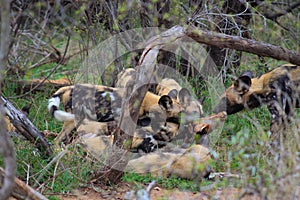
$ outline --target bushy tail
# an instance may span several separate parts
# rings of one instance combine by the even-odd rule
[[[50,112],[51,116],[58,120],[59,121],[70,121],[75,119],[75,115],[59,109],[60,101],[60,97],[67,91],[72,89],[72,86],[68,86],[61,88],[49,99],[48,104],[48,111]]]

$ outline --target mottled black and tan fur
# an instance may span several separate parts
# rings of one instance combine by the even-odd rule
[[[236,113],[244,109],[251,110],[266,104],[272,116],[271,127],[271,132],[274,133],[280,128],[285,127],[287,122],[294,113],[294,108],[299,108],[300,86],[300,66],[291,65],[283,65],[275,69],[256,78],[252,78],[252,72],[246,72],[236,79],[233,85],[228,88],[223,95],[219,104],[214,108],[214,112],[217,113],[222,111],[226,111],[228,115]]]

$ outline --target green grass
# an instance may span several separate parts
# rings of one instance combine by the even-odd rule
[[[243,175],[243,179],[239,180],[226,180],[218,181],[213,187],[213,189],[221,187],[224,188],[232,184],[236,187],[245,187],[249,186],[260,189],[264,187],[273,187],[276,178],[283,176],[295,167],[295,160],[292,153],[286,157],[280,169],[278,171],[274,156],[267,154],[266,145],[268,142],[268,134],[270,119],[270,115],[266,107],[262,107],[251,111],[244,111],[228,117],[221,131],[214,134],[219,134],[213,148],[217,155],[212,166],[215,172],[231,172]],[[89,156],[87,152],[83,150],[80,145],[70,145],[65,155],[60,159],[47,166],[53,158],[43,159],[40,152],[31,144],[22,137],[13,137],[18,162],[17,171],[17,176],[21,179],[28,182],[31,186],[40,187],[44,194],[51,193],[66,193],[80,186],[80,185],[89,183],[102,168],[102,163]],[[52,88],[46,88],[44,92],[32,93],[20,98],[9,98],[16,96],[17,84],[12,81],[14,77],[7,77],[9,80],[3,88],[3,93],[16,107],[20,109],[28,104],[32,104],[30,112],[29,118],[40,131],[48,130],[57,133],[61,130],[62,123],[55,120],[49,115],[47,108],[48,99],[55,90]],[[196,192],[199,188],[199,184],[193,181],[172,177],[166,179],[150,177],[150,175],[142,176],[135,174],[125,173],[121,180],[143,187],[140,184],[149,184],[154,178],[160,186],[169,189],[178,188],[184,190],[189,190]],[[208,84],[195,78],[189,80],[192,85],[198,88],[193,91],[201,91],[201,96],[207,96],[203,108],[206,116],[211,114],[211,110],[217,103],[222,91],[217,91],[215,83],[209,79]],[[268,69],[261,67],[261,63],[257,62],[257,57],[252,55],[247,55],[247,65],[245,64],[238,69],[232,70],[235,76],[240,75],[243,71],[252,70],[258,75],[267,71]],[[28,80],[47,76],[56,64],[53,63],[29,70],[25,74],[24,79]],[[51,79],[57,79],[65,76],[64,72],[77,69],[79,61],[75,59],[64,66],[60,66],[56,72],[51,77]],[[200,189],[215,183],[209,180],[203,180],[200,184]],[[266,59],[270,66],[278,66],[281,62]],[[233,83],[228,77],[224,85],[227,87]],[[112,68],[109,68],[107,75],[109,77],[112,72]],[[56,150],[55,155],[61,154],[61,150]],[[294,148],[291,138],[290,146]],[[286,41],[287,45],[291,45],[290,41]],[[52,137],[48,141],[52,143]],[[64,46],[60,43],[58,47]]]
[[[274,185],[274,178],[282,175],[289,172],[288,168],[278,173],[272,156],[265,154],[268,140],[268,135],[270,115],[266,107],[262,107],[251,111],[245,111],[232,115],[228,116],[223,128],[217,136],[217,140],[212,149],[218,154],[213,163],[214,172],[229,172],[243,175],[243,179],[228,180],[224,179],[216,182],[208,180],[203,180],[200,184],[200,188],[225,188],[229,185],[236,187],[250,186],[259,188],[263,186],[269,188]],[[66,193],[84,184],[88,184],[91,180],[99,171],[102,167],[101,163],[88,155],[80,145],[69,146],[66,154],[60,159],[47,166],[53,158],[43,159],[39,151],[30,143],[22,138],[14,138],[14,142],[18,161],[17,175],[21,179],[28,182],[31,186],[38,187],[44,184],[42,191],[44,194],[51,193]],[[52,132],[59,132],[63,124],[51,118],[47,110],[47,103],[49,96],[55,91],[51,88],[47,88],[45,91],[28,95],[21,98],[11,98],[12,103],[19,109],[26,105],[32,104],[29,117],[39,130],[49,130]],[[158,178],[154,178],[149,175],[143,176],[125,173],[122,180],[138,186],[136,187],[145,187],[140,184],[149,184],[152,180],[156,180],[159,186],[169,189],[178,188],[184,190],[189,190],[195,192],[199,190],[199,184],[193,181],[172,177],[166,179]],[[4,85],[4,96],[11,97],[15,96],[16,84]],[[211,114],[210,108],[216,103],[212,99],[207,98],[204,104],[205,115]],[[202,94],[209,97],[211,93],[209,92],[208,88],[203,86]],[[293,162],[292,158],[287,158],[287,166],[293,166]],[[55,155],[59,154],[61,150],[56,150]],[[52,138],[48,141],[52,144]],[[224,85],[229,85],[229,82]]]

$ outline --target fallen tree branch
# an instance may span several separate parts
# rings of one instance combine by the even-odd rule
[[[25,114],[21,112],[12,105],[5,97],[1,96],[1,103],[3,103],[6,110],[6,113],[14,127],[27,139],[31,142],[34,143],[41,152],[43,154],[47,156],[51,156],[53,153],[51,148],[49,144],[45,138],[44,137],[33,124],[26,116]]]
[[[24,182],[19,179],[15,177],[14,179],[15,185],[15,187],[12,192],[11,196],[17,199],[18,200],[25,200],[23,199],[30,200],[47,200],[47,198],[43,196],[43,195],[36,191],[28,185],[24,183]],[[2,179],[5,175],[5,174],[4,170],[0,167],[0,176]],[[0,184],[1,186],[1,182]]]
[[[66,78],[60,78],[62,79],[54,80],[48,80],[40,79],[32,80],[28,81],[20,80],[16,82],[17,86],[16,87],[17,89],[16,93],[18,94],[30,92],[36,92],[47,91],[46,88],[51,88],[58,89],[61,87],[72,85],[73,83],[72,81]],[[34,91],[33,89],[34,87]]]
[[[222,48],[229,48],[254,54],[261,56],[270,57],[279,60],[283,60],[293,64],[300,65],[300,54],[288,49],[270,44],[240,37],[223,34],[209,31],[205,31],[195,27],[190,26],[184,30],[185,34],[189,37],[200,43],[215,46]]]

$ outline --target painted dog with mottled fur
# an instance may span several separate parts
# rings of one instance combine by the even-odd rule
[[[252,72],[246,72],[236,79],[233,85],[228,88],[223,95],[219,104],[214,109],[215,113],[223,111],[226,111],[228,115],[233,114],[245,109],[250,110],[261,106],[262,105],[267,105],[272,117],[271,123],[270,125],[271,133],[276,135],[279,130],[286,127],[288,121],[294,114],[294,108],[300,108],[300,66],[287,64],[274,69],[271,71],[256,78],[252,78]]]

